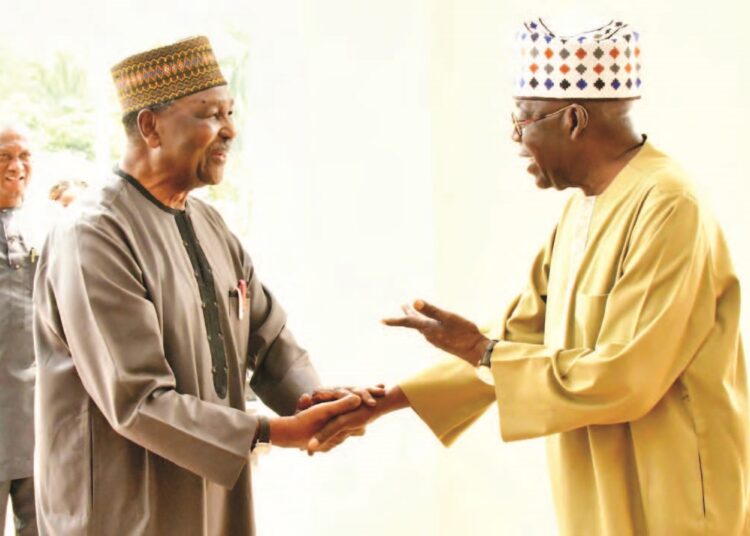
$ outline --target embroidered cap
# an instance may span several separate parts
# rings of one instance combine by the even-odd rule
[[[514,85],[513,96],[518,98],[583,99],[632,99],[641,97],[640,56],[639,34],[623,22],[613,21],[603,27],[572,36],[561,36],[552,31],[540,18],[526,23],[518,35],[517,40],[521,71]]]
[[[137,54],[127,58],[113,67],[111,71],[124,115],[146,107],[176,99],[214,87],[228,84],[221,72],[208,38],[203,35],[179,41],[176,43]]]

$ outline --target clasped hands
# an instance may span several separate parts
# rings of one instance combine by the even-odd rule
[[[300,432],[291,445],[306,450],[309,454],[328,451],[345,441],[349,436],[364,436],[366,425],[388,412],[408,406],[408,401],[398,386],[387,389],[381,384],[368,387],[323,388],[301,396],[297,404],[297,413],[288,419],[297,420],[295,428]],[[489,341],[472,322],[456,314],[442,310],[421,300],[416,300],[413,305],[403,305],[404,316],[384,319],[383,323],[388,326],[409,328],[420,332],[429,343],[474,365],[478,363]]]

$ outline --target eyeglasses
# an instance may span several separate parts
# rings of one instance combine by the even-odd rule
[[[542,116],[538,118],[534,119],[519,120],[513,112],[511,115],[515,130],[515,133],[520,141],[522,138],[523,132],[523,128],[529,125],[557,115],[572,107],[577,106],[577,104],[570,104],[558,110]]]

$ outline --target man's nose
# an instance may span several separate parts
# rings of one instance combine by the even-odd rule
[[[236,136],[236,130],[233,119],[229,116],[227,116],[221,129],[219,134],[223,139],[228,140],[233,140]]]
[[[517,143],[521,143],[522,139],[518,129],[515,125],[511,125],[511,139],[512,141]]]
[[[21,172],[23,168],[23,162],[19,156],[12,156],[7,166],[7,171],[12,171]]]

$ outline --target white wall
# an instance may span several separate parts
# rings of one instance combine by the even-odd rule
[[[423,3],[388,0],[373,3],[323,0],[298,6],[257,5],[257,19],[251,22],[255,56],[251,61],[252,96],[250,167],[253,180],[253,216],[249,246],[262,276],[287,307],[294,333],[309,349],[324,380],[333,384],[393,382],[431,362],[429,349],[404,334],[388,334],[378,321],[415,292],[434,293],[429,104],[429,81],[426,62],[429,29]],[[365,438],[343,446],[340,451],[310,459],[301,453],[276,450],[262,460],[254,476],[259,532],[263,534],[343,534],[354,524],[360,534],[436,534],[435,468],[438,450],[433,439],[412,415],[403,415],[375,425]],[[264,87],[270,64],[289,70],[270,80],[272,89]]]

